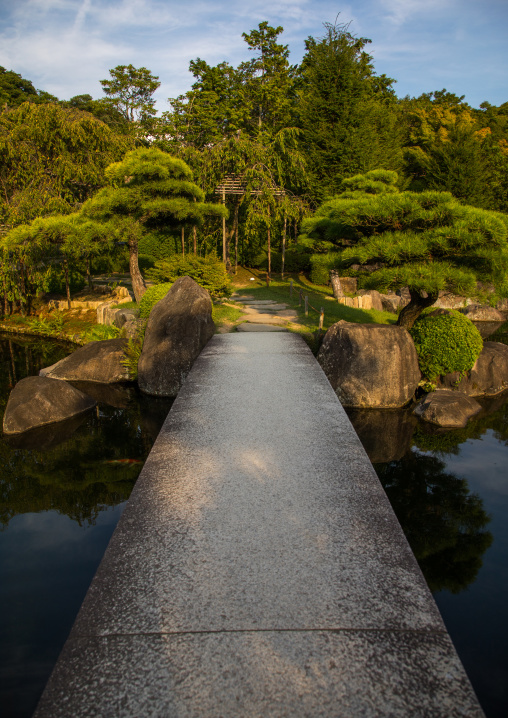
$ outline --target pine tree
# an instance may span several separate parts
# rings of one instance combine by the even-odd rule
[[[100,222],[112,222],[118,233],[129,246],[130,269],[133,291],[138,302],[146,288],[138,263],[138,243],[145,230],[162,230],[167,231],[200,225],[206,215],[221,216],[228,212],[218,204],[205,204],[203,191],[192,181],[192,171],[182,160],[171,156],[156,148],[142,148],[128,152],[122,161],[109,166],[105,172],[110,185],[102,189],[82,207],[82,212],[84,216]]]
[[[302,242],[326,250],[333,246],[336,253],[335,266],[358,276],[364,287],[384,290],[408,287],[412,301],[400,313],[398,323],[409,328],[426,306],[432,306],[441,290],[457,293],[474,294],[479,293],[478,282],[490,283],[503,295],[508,295],[508,216],[461,204],[448,192],[428,191],[419,193],[397,191],[397,173],[378,170],[350,178],[342,183],[343,193],[322,205],[311,219],[304,220]]]

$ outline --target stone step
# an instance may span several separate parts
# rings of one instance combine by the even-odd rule
[[[260,311],[274,313],[288,309],[288,305],[284,304],[262,305],[249,305],[245,305],[246,309],[254,311]]]

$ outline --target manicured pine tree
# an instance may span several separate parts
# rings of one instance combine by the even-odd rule
[[[110,222],[115,226],[117,234],[128,244],[130,270],[135,297],[138,302],[147,288],[138,265],[138,243],[145,230],[181,231],[182,228],[200,225],[208,214],[218,218],[228,213],[221,205],[204,202],[204,193],[192,180],[192,171],[182,160],[171,156],[156,148],[141,148],[127,153],[123,160],[107,167],[106,174],[109,184],[83,205],[82,212],[84,216],[99,222]]]
[[[477,283],[492,284],[501,295],[508,296],[508,216],[461,204],[450,193],[429,191],[419,193],[397,191],[397,173],[378,170],[344,180],[340,195],[319,207],[314,216],[303,221],[301,242],[326,250],[333,246],[336,254],[334,266],[359,277],[363,287],[383,291],[409,287],[411,301],[399,314],[398,324],[410,328],[424,308],[434,304],[440,290],[476,296],[480,291]]]

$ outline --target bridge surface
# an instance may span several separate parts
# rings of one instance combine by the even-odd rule
[[[299,336],[284,333],[215,335],[196,362],[170,412],[138,480],[35,714],[37,718],[68,716],[136,717],[328,716],[353,718],[357,716],[483,716],[434,602],[379,481],[343,409],[311,352]]]

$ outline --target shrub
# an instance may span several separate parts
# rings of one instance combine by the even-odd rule
[[[172,286],[172,282],[167,282],[165,283],[157,284],[148,288],[142,297],[139,304],[139,317],[147,320],[154,305],[164,297]]]
[[[214,254],[204,258],[192,254],[186,256],[176,255],[168,259],[157,261],[152,269],[146,272],[147,277],[158,283],[167,282],[174,282],[178,277],[189,276],[214,297],[230,296],[232,292],[231,282],[224,265]]]
[[[131,380],[136,380],[138,375],[138,363],[142,350],[144,339],[144,331],[142,335],[134,339],[130,338],[124,350],[124,356],[119,362],[127,369]]]
[[[329,281],[329,271],[338,267],[339,261],[339,254],[336,252],[328,252],[330,253],[313,254],[310,259],[311,270],[310,275],[310,279],[313,284],[320,285],[328,285]]]
[[[410,330],[418,356],[420,369],[424,378],[431,382],[441,375],[458,372],[462,375],[472,368],[483,347],[483,342],[479,331],[465,315],[456,311],[440,314],[430,310],[419,318]]]
[[[119,329],[113,325],[97,324],[80,335],[85,344],[87,342],[107,340],[117,338],[119,334]]]

